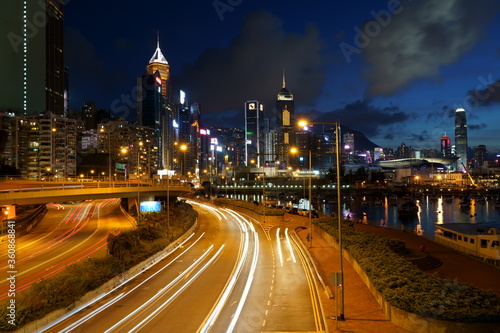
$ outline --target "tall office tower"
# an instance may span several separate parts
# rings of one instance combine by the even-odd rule
[[[264,105],[255,100],[245,102],[245,166],[255,166],[259,167],[260,165],[261,142],[260,138],[261,120],[263,119],[263,115]]]
[[[486,161],[488,161],[488,152],[485,145],[479,145],[474,147],[474,166],[475,168],[479,168],[483,166]]]
[[[146,72],[150,75],[154,75],[158,71],[160,75],[162,83],[162,94],[167,101],[169,99],[170,89],[169,91],[170,77],[170,67],[160,48],[159,37],[159,33],[158,35],[157,42],[157,46],[155,52],[151,58],[146,68]]]
[[[449,137],[445,134],[441,139],[441,155],[444,157],[450,157],[451,155],[451,141]]]
[[[295,126],[294,111],[294,98],[292,93],[290,93],[286,87],[285,74],[283,71],[282,88],[278,94],[277,93],[276,107],[279,119],[278,124],[278,133],[279,131],[278,140],[277,159],[287,164],[289,163],[289,151],[291,146],[295,145],[295,133],[297,129],[293,127]]]
[[[466,114],[464,108],[457,108],[455,115],[455,134],[456,156],[459,157],[457,164],[457,170],[464,170],[464,164],[466,167],[468,160],[467,150],[468,148],[467,131]]]
[[[148,74],[144,75],[138,79],[138,84],[141,88],[138,89],[138,125],[154,129],[155,135],[156,137],[154,141],[158,144],[158,150],[159,154],[156,158],[158,159],[160,169],[162,169],[166,166],[165,157],[165,143],[166,139],[165,132],[165,115],[164,98],[162,94],[162,81],[159,71],[157,71],[153,74]]]
[[[51,112],[58,115],[64,115],[65,72],[63,54],[64,47],[63,36],[64,0],[4,0],[1,5],[0,20],[4,33],[0,38],[0,71],[2,75],[0,79],[0,111],[12,113],[16,115],[29,114],[40,114],[46,112]]]
[[[196,103],[192,103],[190,106],[192,120],[191,127],[191,150],[190,155],[192,159],[192,168],[195,174],[199,176],[200,164],[201,145],[200,136],[201,109],[200,104]]]

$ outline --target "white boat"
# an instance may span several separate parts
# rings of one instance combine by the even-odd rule
[[[486,262],[495,266],[500,266],[500,222],[492,222],[479,224],[471,223],[456,223],[436,224],[436,231],[434,240],[441,244]]]

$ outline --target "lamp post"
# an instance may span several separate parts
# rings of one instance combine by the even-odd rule
[[[297,123],[300,127],[304,127],[308,125],[334,125],[335,127],[336,160],[337,200],[337,211],[338,227],[338,231],[340,262],[340,312],[338,320],[344,320],[344,285],[343,270],[342,239],[341,216],[341,201],[340,186],[341,188],[340,179],[340,149],[339,145],[340,141],[339,137],[340,127],[340,122],[311,122],[301,121]]]
[[[186,157],[187,146],[188,145],[184,144],[180,146],[180,149],[183,153],[183,157],[182,164],[181,173],[184,177],[185,173],[185,169]]]
[[[309,238],[309,246],[311,249],[312,245],[313,234],[312,231],[312,204],[311,206],[312,198],[312,156],[310,148],[308,151],[309,165],[308,185],[309,211],[309,227],[310,231]],[[293,155],[299,152],[300,150],[296,148],[291,148],[290,151]]]
[[[111,136],[109,132],[107,133],[108,141],[108,166],[109,168],[108,173],[109,187],[113,186],[112,185],[112,163],[111,144],[110,145],[111,140],[110,138]],[[105,128],[101,126],[100,131],[101,133],[105,133]]]

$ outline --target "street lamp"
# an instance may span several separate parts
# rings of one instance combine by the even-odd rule
[[[299,121],[298,124],[301,128],[310,125],[334,125],[335,127],[336,160],[337,182],[337,208],[338,230],[340,260],[340,312],[338,320],[344,320],[344,289],[343,266],[342,243],[341,212],[340,177],[340,139],[339,141],[340,123],[338,122],[315,122]]]
[[[309,226],[310,232],[309,237],[309,246],[311,249],[312,245],[312,240],[313,236],[312,229],[312,204],[311,206],[312,198],[312,158],[311,149],[307,150],[309,155],[309,167],[308,184],[309,210]],[[290,151],[293,155],[299,152],[300,150],[296,148],[291,148]]]
[[[185,173],[185,169],[186,157],[187,146],[188,145],[184,144],[180,146],[180,149],[183,153],[183,157],[181,173],[184,177]]]
[[[109,168],[108,173],[109,187],[111,187],[112,183],[112,163],[111,144],[111,136],[109,132],[107,133],[108,141],[108,166]],[[100,132],[104,134],[105,133],[105,129],[106,128],[102,127],[100,128]]]

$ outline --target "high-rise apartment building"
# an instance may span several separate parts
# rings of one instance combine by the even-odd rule
[[[48,113],[40,115],[31,115],[16,117],[12,124],[13,128],[13,166],[20,170],[23,177],[30,179],[39,180],[43,178],[49,178],[59,180],[75,179],[77,175],[76,171],[77,163],[76,157],[79,132],[83,126],[79,121]]]
[[[485,145],[479,145],[474,147],[474,165],[472,165],[476,168],[479,168],[483,166],[488,160],[488,152]]]
[[[65,85],[67,74],[64,65],[64,28],[63,24],[64,14],[64,0],[6,0],[1,2],[0,19],[5,32],[0,39],[0,71],[2,75],[0,79],[1,86],[0,93],[0,111],[11,113],[15,115],[51,113],[58,115],[65,115]]]
[[[457,169],[462,170],[464,169],[463,165],[467,165],[468,161],[468,153],[467,155],[468,145],[467,130],[466,113],[463,108],[457,108],[455,115],[455,142],[456,150],[455,152],[457,157],[459,158],[457,162]]]

